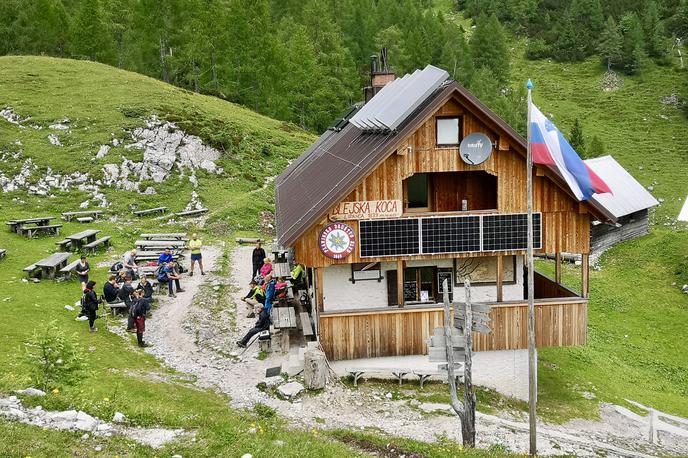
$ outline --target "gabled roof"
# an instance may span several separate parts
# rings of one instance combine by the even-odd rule
[[[416,91],[418,99],[412,105],[414,109],[396,122],[396,129],[362,129],[350,122],[346,123],[338,122],[337,128],[328,130],[300,157],[275,179],[276,193],[276,221],[278,241],[281,246],[290,246],[317,221],[326,215],[331,208],[354,189],[356,185],[391,153],[397,145],[411,134],[453,96],[457,96],[477,117],[493,125],[499,135],[505,135],[518,152],[525,156],[527,141],[502,119],[489,109],[465,88],[456,82],[447,78],[437,88],[427,92]],[[403,97],[405,86],[397,85],[400,95],[393,91],[381,91],[360,110],[368,117],[374,117],[376,113],[367,113],[362,110],[380,96],[394,98]],[[596,218],[606,221],[615,219],[601,205],[591,200],[591,210]],[[573,195],[561,178],[550,171],[546,175],[574,199]]]
[[[597,158],[589,159],[584,161],[612,190],[614,194],[594,194],[592,198],[616,218],[622,217],[638,211],[648,209],[660,203],[627,171],[610,155]]]

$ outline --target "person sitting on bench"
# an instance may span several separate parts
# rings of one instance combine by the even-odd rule
[[[176,286],[176,292],[184,292],[180,285],[179,281],[181,277],[176,269],[176,264],[174,260],[162,267],[158,276],[158,281],[161,283],[166,283],[168,286],[168,297],[176,297],[174,287]],[[175,285],[173,287],[173,281]]]
[[[263,285],[265,293],[265,298],[264,309],[270,311],[276,296],[275,292],[276,292],[275,286],[276,282],[271,275],[266,275],[265,280],[264,285]]]
[[[296,291],[300,289],[305,289],[306,285],[305,280],[305,270],[303,265],[298,262],[290,274],[293,292],[296,296]]]
[[[253,336],[261,332],[269,329],[271,322],[269,310],[263,309],[260,313],[257,321],[254,327],[248,331],[246,335],[239,341],[236,342],[237,345],[242,348],[246,348],[248,343]]]
[[[172,261],[173,261],[173,256],[169,247],[166,247],[163,252],[160,256],[158,260],[158,265],[164,265]]]
[[[103,290],[103,297],[107,303],[111,303],[118,302],[118,293],[120,286],[116,281],[116,276],[111,274],[107,281],[104,285]]]
[[[248,294],[241,299],[249,306],[249,313],[246,318],[253,318],[259,315],[264,305],[265,299],[265,294],[263,290],[257,283],[254,279],[249,284],[250,288]]]
[[[129,315],[127,323],[127,332],[134,332],[134,326],[133,317],[131,316],[131,312],[133,304],[133,296],[134,290],[131,277],[127,276],[118,293],[118,298],[125,303]]]
[[[129,276],[135,279],[138,266],[136,260],[137,253],[137,249],[133,249],[124,255],[123,260],[123,266],[127,271]]]
[[[149,299],[151,299],[153,294],[153,288],[152,284],[148,281],[146,276],[142,275],[140,279],[140,281],[136,289],[136,291],[142,291],[143,293],[143,297]]]
[[[276,283],[275,284],[275,297],[278,299],[285,299],[287,295],[287,289],[289,285],[287,281],[283,277],[279,277]]]

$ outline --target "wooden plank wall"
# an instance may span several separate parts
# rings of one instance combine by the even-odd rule
[[[430,118],[393,153],[366,177],[343,201],[357,201],[395,199],[403,200],[403,180],[416,173],[476,171],[482,170],[497,177],[497,211],[504,213],[526,213],[526,175],[525,158],[492,130],[471,113],[466,111],[457,101],[451,100]],[[552,253],[559,252],[586,253],[590,252],[590,214],[579,211],[579,204],[554,183],[544,176],[534,176],[534,210],[543,213],[543,228],[544,244],[541,252]],[[461,160],[457,148],[437,148],[435,140],[436,117],[462,114],[464,135],[474,132],[482,132],[499,144],[499,150],[495,151],[485,163],[475,166],[468,165]],[[302,236],[294,245],[297,260],[309,266],[319,267],[340,263],[362,262],[358,255],[358,249],[345,260],[334,261],[322,255],[318,247],[320,230],[329,222],[324,217]],[[399,259],[399,257],[369,259],[364,261],[387,261]],[[425,256],[425,258],[441,258],[462,257],[456,255]],[[358,221],[346,221],[357,233]],[[523,254],[521,252],[501,254]]]
[[[331,360],[338,360],[390,356],[427,354],[427,339],[435,327],[443,326],[443,310],[439,308],[414,310],[398,309],[376,313],[324,314],[320,315],[320,338],[323,349]],[[536,304],[536,343],[538,347],[585,345],[587,340],[587,301],[583,300],[556,304]],[[493,332],[488,334],[473,333],[474,350],[483,351],[527,348],[527,303],[519,303],[494,306],[490,315]]]

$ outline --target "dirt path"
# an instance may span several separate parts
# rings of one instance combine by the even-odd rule
[[[254,319],[246,319],[246,310],[240,300],[250,279],[251,247],[241,247],[232,252],[231,278],[220,278],[216,271],[222,252],[221,247],[209,247],[203,252],[207,275],[183,279],[182,286],[188,290],[174,299],[163,297],[152,318],[147,323],[147,339],[155,345],[147,350],[178,370],[194,375],[198,386],[216,388],[230,396],[232,407],[245,408],[260,403],[268,405],[300,427],[360,429],[373,428],[423,441],[433,441],[443,436],[460,442],[458,419],[451,415],[425,414],[413,400],[390,400],[384,391],[370,390],[351,390],[338,383],[331,384],[325,392],[316,396],[306,395],[294,402],[283,401],[258,389],[258,383],[276,384],[282,381],[281,377],[265,378],[265,368],[281,365],[284,371],[288,357],[272,355],[265,361],[258,361],[255,346],[242,353],[234,343],[253,325]],[[573,454],[581,456],[593,456],[603,453],[609,456],[631,456],[635,457],[688,453],[688,445],[675,436],[660,434],[662,447],[649,444],[647,427],[622,415],[612,405],[604,405],[601,410],[602,420],[598,422],[577,420],[564,425],[539,425],[539,454]],[[477,418],[478,446],[485,447],[496,444],[517,452],[528,452],[527,422],[503,412],[499,417],[478,413]],[[227,305],[222,311],[209,313],[207,307],[218,303]]]

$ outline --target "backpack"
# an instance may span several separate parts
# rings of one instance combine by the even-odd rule
[[[110,271],[113,272],[119,272],[123,267],[123,263],[121,262],[117,262],[111,266]]]
[[[159,282],[168,282],[169,280],[166,267],[162,269],[160,269],[158,274],[157,278]]]

